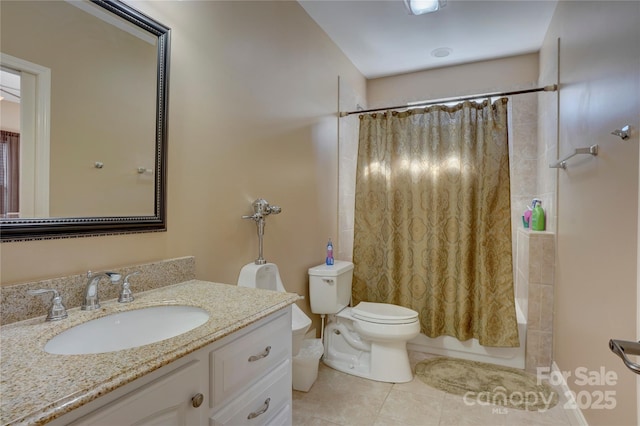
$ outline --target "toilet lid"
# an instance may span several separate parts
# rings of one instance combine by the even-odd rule
[[[359,304],[351,309],[351,315],[357,319],[370,322],[386,324],[404,324],[413,322],[418,319],[418,314],[416,311],[403,307],[391,304],[383,303],[361,302]]]

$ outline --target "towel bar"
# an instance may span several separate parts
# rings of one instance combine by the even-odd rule
[[[593,156],[598,156],[598,144],[588,147],[575,149],[573,153],[568,155],[562,159],[559,160],[555,163],[548,166],[551,168],[559,168],[566,169],[566,164],[567,160],[578,154],[589,154]]]

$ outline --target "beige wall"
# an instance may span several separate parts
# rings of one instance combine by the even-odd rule
[[[612,338],[631,340],[638,338],[636,326],[637,305],[638,133],[640,110],[640,2],[584,2],[562,1],[556,10],[541,53],[541,70],[552,70],[556,60],[556,40],[560,37],[559,150],[563,155],[576,148],[598,143],[601,150],[596,158],[582,156],[569,161],[567,171],[558,171],[558,190],[557,263],[554,323],[554,358],[560,370],[570,372],[568,384],[575,393],[615,390],[615,410],[599,409],[583,409],[587,422],[592,425],[638,425],[636,378],[608,348],[608,340]],[[581,367],[598,372],[601,368],[618,374],[617,386],[577,386],[574,370]],[[609,132],[628,123],[636,129],[631,140],[624,142]]]
[[[268,218],[264,246],[266,260],[277,263],[288,291],[308,295],[307,269],[324,261],[326,239],[337,234],[337,131],[338,75],[364,98],[365,82],[363,77],[296,2],[150,2],[134,2],[135,6],[172,28],[170,84],[168,169],[168,232],[160,233],[29,242],[4,243],[0,246],[2,285],[8,284],[184,255],[196,256],[196,278],[235,284],[241,266],[257,258],[258,248],[255,223],[240,218],[251,211],[251,202],[260,196],[282,207],[282,214]],[[308,311],[308,299],[298,303]]]
[[[369,80],[367,84],[367,93],[368,107],[372,108],[393,105],[402,105],[408,102],[437,99],[496,91],[502,91],[534,87],[538,78],[538,57],[537,53],[518,56],[435,69]]]

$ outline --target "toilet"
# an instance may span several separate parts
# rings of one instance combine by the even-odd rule
[[[352,287],[353,263],[335,260],[334,265],[320,265],[309,269],[310,301],[311,311],[322,316],[329,315],[323,334],[324,351],[323,362],[330,367],[352,375],[383,382],[402,383],[411,381],[413,377],[406,347],[407,341],[417,336],[421,332],[417,312],[407,308],[391,304],[366,302],[360,302],[356,307],[349,307]]]
[[[272,263],[258,264],[252,262],[244,266],[240,272],[237,285],[241,287],[248,287],[264,289],[282,292],[286,292],[281,279],[277,265]],[[292,355],[296,357],[301,347],[302,341],[311,324],[311,320],[296,304],[292,304]]]

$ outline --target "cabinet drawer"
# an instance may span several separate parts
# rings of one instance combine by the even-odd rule
[[[243,391],[245,387],[255,382],[277,365],[291,357],[291,326],[290,312],[279,317],[215,351],[210,354],[212,378],[211,399],[210,403],[212,408],[217,406],[235,394]]]
[[[277,368],[244,393],[235,398],[220,411],[211,418],[210,424],[214,426],[235,425],[252,426],[272,424],[276,425],[279,419],[290,419],[291,383],[291,364],[288,359]]]

